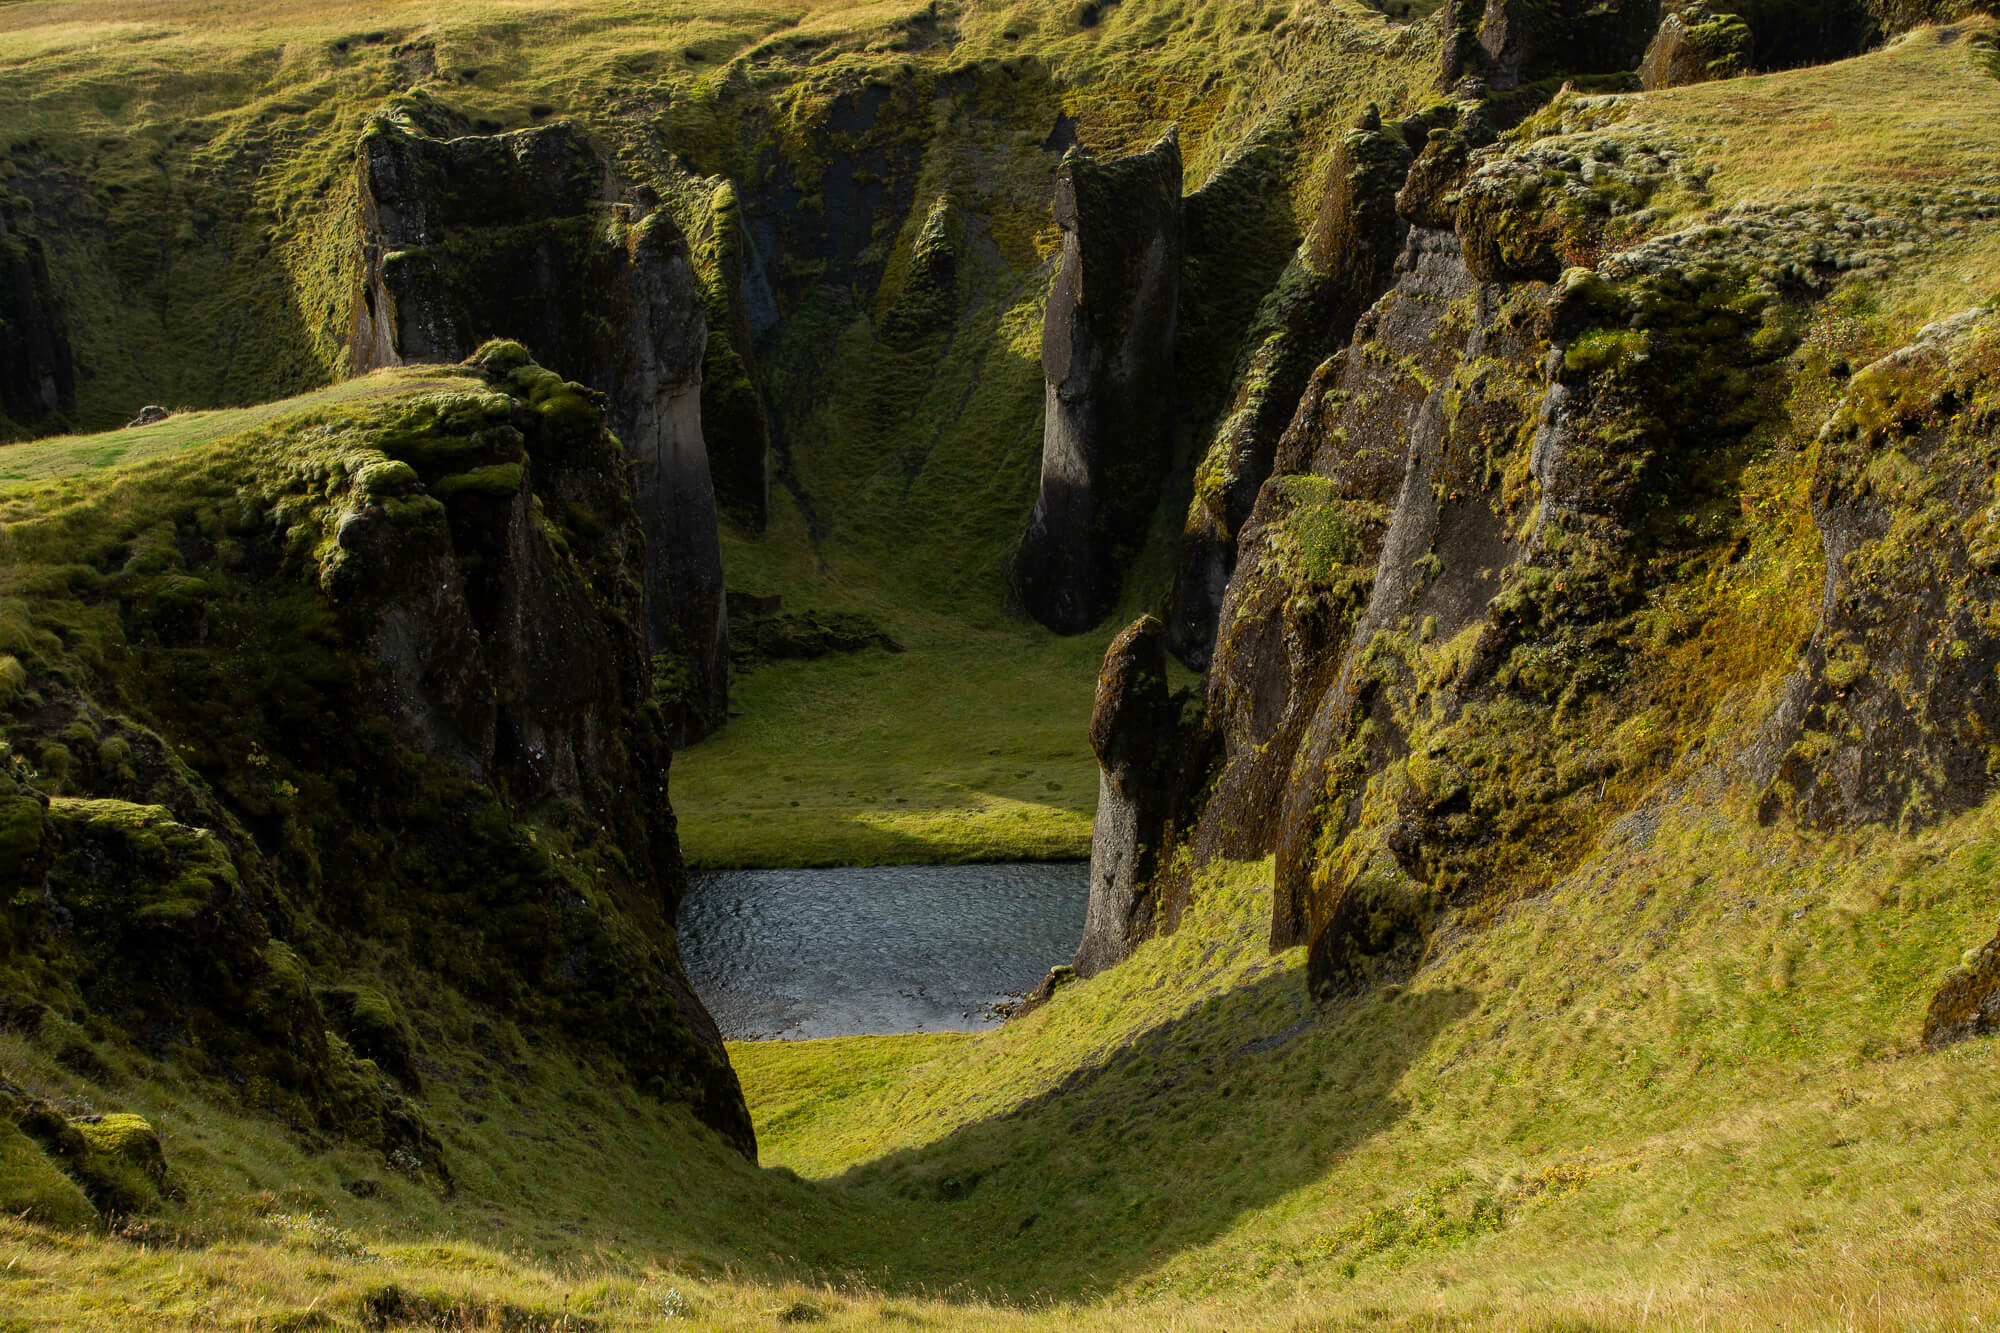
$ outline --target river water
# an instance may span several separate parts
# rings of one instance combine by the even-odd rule
[[[693,875],[678,917],[682,955],[691,981],[725,1036],[794,1038],[983,1029],[1000,1021],[991,1006],[1037,985],[1052,965],[1069,962],[1080,940],[1088,894],[1087,862],[701,872]]]

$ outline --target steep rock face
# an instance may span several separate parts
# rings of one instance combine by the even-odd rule
[[[1373,107],[1342,141],[1328,168],[1318,212],[1304,244],[1258,312],[1250,336],[1254,349],[1238,375],[1235,397],[1208,446],[1196,480],[1196,494],[1183,529],[1168,622],[1169,646],[1184,663],[1201,670],[1211,661],[1224,596],[1237,562],[1239,536],[1271,467],[1279,437],[1315,364],[1349,337],[1356,319],[1386,285],[1407,228],[1394,205],[1413,158],[1413,143],[1423,143],[1433,117],[1414,117],[1386,128]]]
[[[1768,784],[1762,809],[1820,827],[1878,821],[1914,829],[1978,803],[1992,787],[2000,728],[2000,637],[1991,615],[2000,602],[2000,494],[1993,483],[2000,456],[2000,318],[1980,309],[1925,329],[1915,342],[1855,374],[1843,405],[1820,432],[1812,512],[1824,545],[1827,575],[1818,626],[1758,754]]]
[[[1809,626],[1791,611],[1698,629],[1686,578],[1741,549],[1740,463],[1759,430],[1790,429],[1766,369],[1791,353],[1803,311],[1828,286],[1827,216],[1763,217],[1661,237],[1624,252],[1609,244],[1636,200],[1703,197],[1704,176],[1669,150],[1611,142],[1595,131],[1477,148],[1485,108],[1461,106],[1458,123],[1432,126],[1396,197],[1408,232],[1387,290],[1307,384],[1241,532],[1208,677],[1204,749],[1181,740],[1207,777],[1175,781],[1203,797],[1168,820],[1153,895],[1160,921],[1172,923],[1205,862],[1276,857],[1272,944],[1309,943],[1309,975],[1321,992],[1349,993],[1416,967],[1440,918],[1467,919],[1550,882],[1654,779],[1679,737],[1696,736],[1718,693],[1691,693],[1685,668],[1649,645],[1714,635],[1728,642],[1729,673],[1796,653]],[[1863,227],[1846,243],[1865,253],[1874,243]]]
[[[1082,939],[1073,966],[1078,975],[1088,977],[1123,958],[1132,945],[1150,933],[1150,888],[1157,871],[1173,774],[1178,708],[1168,693],[1162,623],[1147,616],[1124,629],[1109,646],[1097,686],[1090,738],[1100,769],[1100,788],[1092,842],[1090,890]]]
[[[1639,69],[1642,86],[1649,90],[1731,77],[1754,70],[1784,69],[1831,62],[1856,56],[1884,40],[1922,25],[1951,22],[1993,8],[1980,0],[1665,0],[1660,27],[1647,48]]]
[[[1660,0],[1615,0],[1598,4],[1589,0],[1449,0],[1443,10],[1447,35],[1439,81],[1447,89],[1470,77],[1499,93],[1555,74],[1572,75],[1618,72],[1634,68],[1659,24]]]
[[[606,429],[602,400],[532,362],[517,344],[492,344],[474,365],[374,403],[290,420],[100,489],[69,515],[66,537],[43,533],[31,503],[10,529],[8,694],[0,700],[0,856],[31,884],[0,914],[0,982],[33,1022],[100,1021],[301,1127],[353,1137],[450,1179],[421,1104],[421,1043],[477,1044],[477,1033],[384,999],[449,988],[484,1018],[529,1025],[693,1112],[748,1154],[755,1138],[715,1028],[681,975],[671,921],[684,882],[667,790],[668,726],[643,626],[645,541],[623,451]],[[86,587],[39,576],[48,561],[74,561],[78,540],[107,565]],[[45,627],[77,616],[106,638],[82,661]]]
[[[1106,164],[1073,152],[1058,170],[1054,213],[1063,236],[1061,265],[1047,305],[1041,353],[1047,385],[1041,487],[1015,562],[1015,586],[1028,613],[1058,632],[1077,633],[1098,624],[1117,599],[1124,565],[1137,546],[1171,460],[1172,359],[1180,261],[1181,162],[1177,136],[1171,131],[1146,153]]]
[[[75,375],[66,325],[52,289],[47,263],[38,239],[11,226],[5,208],[0,208],[0,430],[8,422],[45,432],[75,410]]]
[[[356,372],[409,361],[458,360],[490,336],[519,338],[554,370],[601,387],[609,397],[612,425],[634,465],[635,493],[647,537],[647,618],[652,652],[675,658],[686,684],[673,731],[681,743],[719,726],[727,710],[727,624],[715,505],[701,415],[706,329],[704,301],[691,272],[685,241],[662,211],[642,216],[609,201],[616,189],[609,170],[581,134],[562,124],[506,135],[435,139],[387,118],[378,118],[362,139],[359,162],[366,272],[351,345]]]
[[[1698,2],[1665,17],[1643,57],[1640,68],[1641,86],[1649,91],[1731,77],[1755,67],[1756,42],[1753,29],[1739,15],[1714,13]]]

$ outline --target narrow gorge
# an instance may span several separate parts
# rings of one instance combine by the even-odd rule
[[[2000,29],[1972,0],[1177,1],[376,7],[24,1],[0,11],[0,890],[0,1328],[1283,1328],[1964,1327],[2000,1314],[1985,1168],[2000,1038],[2000,803]]]

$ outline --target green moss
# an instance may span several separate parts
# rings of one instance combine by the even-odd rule
[[[431,483],[431,490],[438,498],[447,500],[460,497],[509,498],[520,493],[524,472],[520,463],[500,463],[446,475]]]
[[[398,460],[385,460],[364,466],[355,474],[354,484],[363,493],[373,496],[386,497],[395,495],[417,482],[419,474],[408,463]]]
[[[11,1122],[0,1123],[0,1212],[53,1228],[82,1228],[95,1223],[99,1216],[86,1195],[44,1152],[39,1144],[19,1131]]]
[[[76,1167],[78,1178],[101,1212],[111,1215],[145,1212],[159,1205],[168,1189],[165,1159],[158,1135],[145,1118],[127,1112],[82,1117],[72,1122],[86,1145],[86,1155]]]

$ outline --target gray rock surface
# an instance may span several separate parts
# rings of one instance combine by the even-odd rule
[[[546,366],[607,393],[612,425],[634,467],[634,494],[648,545],[645,582],[648,643],[681,686],[669,701],[676,744],[697,739],[724,721],[727,704],[727,622],[715,502],[701,415],[706,316],[683,238],[668,216],[617,203],[611,171],[580,132],[562,123],[503,135],[438,139],[388,118],[378,118],[363,137],[359,156],[366,272],[350,346],[354,371],[411,361],[457,360],[491,337],[517,338]]]
[[[1125,628],[1109,645],[1097,686],[1090,738],[1100,769],[1100,792],[1093,828],[1090,891],[1083,935],[1073,966],[1077,974],[1087,978],[1122,959],[1133,944],[1151,934],[1151,883],[1157,871],[1170,795],[1178,713],[1167,687],[1163,624],[1146,616]]]
[[[1014,585],[1028,614],[1060,633],[1078,633],[1099,623],[1118,599],[1124,564],[1137,549],[1171,464],[1174,342],[1181,256],[1181,162],[1177,134],[1171,130],[1146,153],[1104,164],[1073,150],[1058,169],[1054,212],[1063,237],[1061,265],[1047,305],[1041,354],[1047,384],[1042,473],[1039,493],[1015,561]]]

